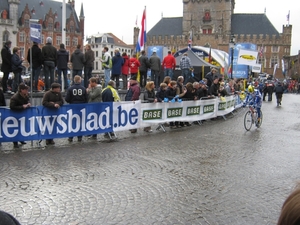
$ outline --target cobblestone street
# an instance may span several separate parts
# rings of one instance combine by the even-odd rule
[[[167,132],[157,131],[153,125],[153,134],[144,133],[141,128],[135,135],[128,132],[119,132],[117,141],[107,141],[102,135],[98,135],[98,140],[90,140],[85,136],[82,143],[78,143],[76,137],[71,145],[64,139],[55,139],[56,145],[48,147],[37,147],[35,142],[31,147],[29,142],[19,150],[12,150],[12,143],[2,143],[0,155],[0,195],[1,209],[15,216],[22,225],[36,224],[55,225],[62,224],[67,225],[140,224],[178,224],[229,225],[276,224],[282,204],[300,178],[298,171],[300,167],[299,139],[300,133],[300,95],[286,94],[283,98],[282,107],[276,107],[275,95],[272,102],[263,102],[262,110],[264,114],[262,127],[258,129],[254,127],[247,133],[243,125],[246,109],[239,109],[234,116],[228,115],[227,120],[221,119],[206,121],[201,125],[195,125],[174,130],[167,128]]]

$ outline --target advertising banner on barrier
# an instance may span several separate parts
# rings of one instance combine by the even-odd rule
[[[140,117],[141,101],[139,100],[140,101],[128,102],[114,102],[113,105],[113,122],[112,126],[114,131],[120,131],[132,129],[141,127],[140,126]]]
[[[230,96],[222,99],[218,98],[205,100],[161,103],[141,103],[141,101],[129,102],[112,102],[80,104],[68,104],[64,105],[58,109],[52,109],[41,106],[33,107],[17,112],[4,107],[0,107],[0,142],[4,142],[36,140],[59,138],[88,135],[107,132],[122,131],[147,126],[152,124],[156,124],[175,121],[186,121],[190,122],[194,121],[210,119],[218,116],[223,116],[233,111],[236,103],[236,96]]]

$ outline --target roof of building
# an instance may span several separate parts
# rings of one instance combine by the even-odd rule
[[[32,18],[30,19],[40,19],[44,20],[47,13],[49,13],[49,10],[52,9],[52,13],[55,14],[56,12],[56,19],[53,23],[58,22],[62,25],[62,2],[50,0],[21,0],[20,3],[18,13],[18,17],[20,18],[27,4],[29,9],[31,12],[34,8],[35,13],[33,14],[32,12]],[[74,19],[76,26],[76,31],[80,32],[79,27],[79,20],[76,12],[74,8],[71,3],[67,2],[66,5],[66,19],[68,19],[72,13],[73,17],[74,15]],[[83,13],[83,8],[82,11]]]
[[[240,34],[248,34],[252,35],[255,34],[259,35],[260,34],[273,36],[271,35],[279,35],[279,33],[273,25],[269,20],[265,14],[232,14],[232,33],[239,35]],[[182,27],[183,17],[175,17],[173,18],[162,18],[148,33],[147,31],[147,36],[158,36],[175,35],[175,36],[183,34]]]
[[[267,17],[266,14],[233,14],[232,17],[232,24],[231,22],[232,29],[232,33],[235,34],[247,34],[254,35],[252,34],[260,35],[258,34],[270,35],[270,36],[274,35],[279,36],[279,33]]]
[[[182,35],[183,31],[182,30],[182,25],[183,17],[174,17],[172,18],[161,18],[161,19],[148,33],[147,31],[147,36],[157,36],[162,35],[160,36],[172,35],[176,36],[178,35]]]
[[[95,38],[95,43],[106,43],[111,44],[122,47],[130,47],[127,44],[117,37],[112,33],[99,33],[92,35],[88,37],[87,36],[87,40],[91,45],[91,38]],[[107,40],[107,41],[105,40],[106,38]]]

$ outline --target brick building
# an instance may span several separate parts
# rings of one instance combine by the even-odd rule
[[[45,44],[46,38],[50,36],[53,40],[53,46],[59,49],[59,46],[62,42],[62,2],[47,0],[4,0],[0,2],[0,14],[1,18],[0,27],[0,41],[3,43],[8,40],[12,40],[12,47],[17,46],[21,48],[21,54],[26,58],[28,50],[31,45],[30,38],[29,19],[37,19],[42,26],[42,42],[40,45],[42,48]],[[66,41],[65,45],[67,50],[71,53],[76,49],[77,44],[83,44],[84,38],[84,18],[83,3],[81,6],[80,16],[78,18],[75,8],[75,0],[69,0],[66,4]]]
[[[202,0],[183,0],[183,17],[167,18],[162,18],[147,34],[147,46],[161,45],[166,47],[171,50],[172,49],[178,50],[187,46],[190,33],[192,33],[192,45],[197,46],[207,46],[229,52],[229,41],[233,35],[236,43],[252,43],[257,45],[258,51],[263,49],[262,54],[259,59],[263,72],[273,74],[274,66],[277,63],[276,77],[283,77],[282,70],[282,59],[286,56],[290,56],[292,29],[292,25],[282,27],[282,33],[278,32],[269,20],[266,14],[234,14],[235,0],[214,0],[210,1]],[[135,38],[134,43],[136,43],[138,31],[138,28],[135,28],[134,33]]]

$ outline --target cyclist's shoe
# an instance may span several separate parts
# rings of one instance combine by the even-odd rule
[[[257,118],[256,126],[259,127],[260,126],[261,118]]]

